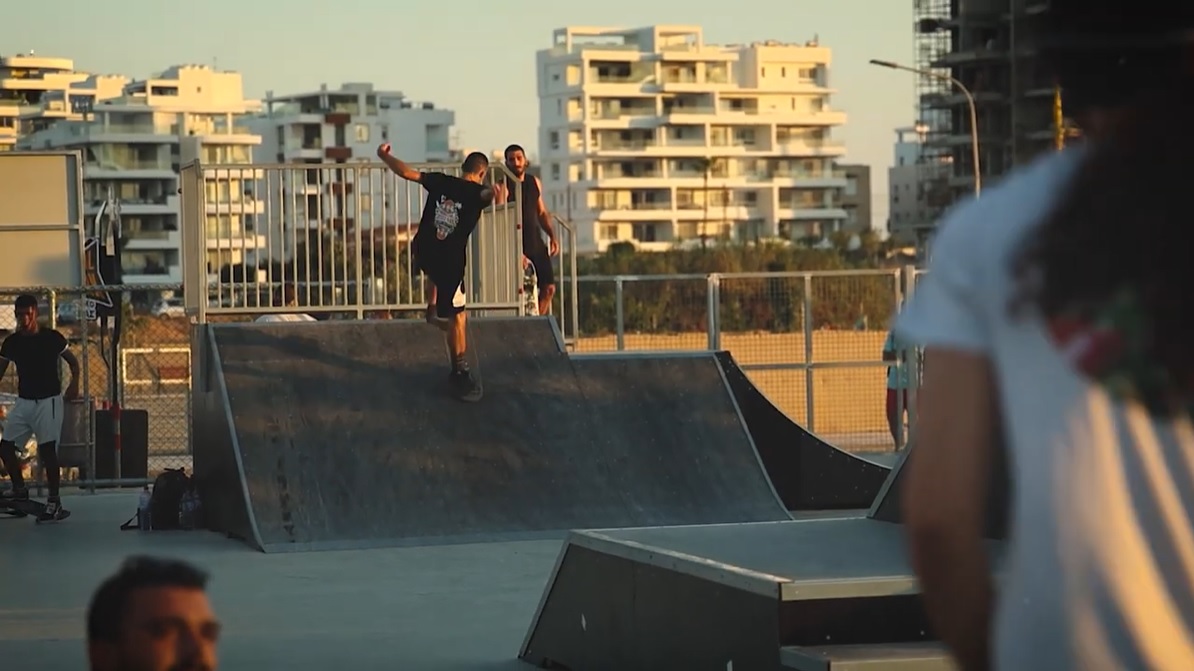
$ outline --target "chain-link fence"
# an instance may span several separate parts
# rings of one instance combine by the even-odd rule
[[[148,296],[161,296],[182,291],[178,285],[106,286],[103,291],[61,288],[0,289],[0,337],[9,337],[17,328],[13,305],[18,295],[29,294],[37,297],[39,328],[53,328],[63,335],[79,364],[78,385],[80,399],[67,403],[59,450],[65,483],[90,487],[151,481],[166,468],[190,467],[190,368],[189,322],[166,301],[144,300]],[[19,395],[20,378],[15,366],[10,366],[0,385],[0,415],[5,415]],[[35,438],[22,447],[26,474],[36,487],[44,486],[44,478],[38,469]],[[72,373],[65,358],[60,360],[59,382],[65,394]],[[114,315],[120,310],[119,329]]]

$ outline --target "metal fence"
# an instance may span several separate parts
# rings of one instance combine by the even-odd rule
[[[67,470],[64,482],[88,487],[119,484],[136,484],[151,479],[167,467],[190,467],[190,372],[189,325],[185,318],[139,314],[121,300],[139,292],[181,291],[181,286],[156,284],[91,287],[0,288],[0,338],[16,329],[11,306],[17,295],[30,293],[39,299],[39,320],[46,328],[55,328],[65,336],[80,365],[79,377],[80,401],[68,404],[59,448],[61,460]],[[20,380],[13,366],[0,383],[0,415],[15,401]],[[96,318],[97,306],[122,305],[121,339],[115,344],[115,322],[110,318]],[[44,484],[35,460],[36,444],[23,445],[28,475],[35,484]],[[58,372],[64,388],[71,372],[63,361]]]
[[[795,421],[842,448],[856,450],[889,450],[905,442],[915,422],[915,388],[908,394],[908,425],[899,424],[894,439],[887,422],[885,377],[890,363],[881,356],[891,320],[924,272],[913,268],[868,271],[707,274],[703,275],[576,277],[576,256],[565,251],[553,311],[564,328],[571,351],[634,350],[728,350],[758,388]],[[0,335],[12,327],[10,306],[17,293],[31,293],[41,298],[43,324],[61,330],[80,361],[82,402],[77,404],[62,438],[65,459],[77,484],[92,486],[140,482],[154,477],[166,467],[191,467],[190,384],[191,375],[190,318],[169,313],[154,316],[124,307],[120,348],[113,348],[111,321],[88,319],[97,302],[115,301],[139,291],[182,291],[177,285],[102,287],[0,289]],[[250,319],[277,311],[270,303],[258,309],[244,306],[216,314],[224,318]],[[0,384],[0,410],[16,396],[17,380],[12,370]],[[357,305],[345,317],[370,319],[385,315]],[[909,362],[914,378],[918,375],[919,359],[914,352]],[[119,467],[118,453],[138,457]],[[119,440],[111,415],[120,409]]]
[[[570,346],[577,351],[628,350],[728,350],[757,387],[793,420],[842,448],[858,450],[892,449],[907,442],[909,427],[901,422],[892,436],[886,410],[888,361],[883,360],[882,352],[892,317],[898,312],[915,271],[908,269],[789,273],[719,273],[696,275],[578,277],[578,328]],[[896,395],[897,412],[903,417],[906,402],[903,395]],[[909,407],[907,423],[915,420]]]
[[[414,269],[411,244],[427,197],[421,185],[403,180],[379,163],[358,163],[287,165],[209,165],[194,161],[181,169],[184,293],[187,311],[203,323],[210,317],[287,312],[298,306],[308,313],[339,313],[359,319],[378,313],[415,312],[426,306],[426,279]],[[469,245],[466,284],[471,308],[486,313],[511,313],[520,310],[522,289],[521,210],[513,205],[492,203],[484,212]],[[417,170],[459,175],[459,166],[454,164],[412,165]],[[277,288],[291,282],[297,289],[296,306],[282,304]],[[486,179],[491,184],[510,176],[503,165],[493,163]],[[516,182],[512,200],[521,198],[521,185]]]

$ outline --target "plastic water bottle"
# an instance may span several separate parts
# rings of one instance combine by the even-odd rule
[[[138,512],[138,529],[145,531],[151,530],[151,521],[150,508],[151,494],[149,486],[145,485],[140,495],[137,512]]]

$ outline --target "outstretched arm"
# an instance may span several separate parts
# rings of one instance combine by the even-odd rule
[[[407,164],[391,154],[391,146],[388,142],[379,146],[377,153],[378,157],[396,174],[406,180],[416,182],[422,182],[422,173],[412,168]]]
[[[534,178],[539,189],[538,207],[538,214],[541,225],[544,231],[548,234],[550,247],[549,248],[549,254],[553,256],[557,254],[559,250],[559,246],[552,218],[547,209],[543,198],[541,181],[536,175]]]
[[[73,400],[78,397],[78,383],[80,371],[80,367],[78,359],[72,351],[68,349],[64,349],[60,355],[62,359],[66,361],[70,370],[70,380],[67,387],[66,395],[66,400]]]
[[[10,364],[10,362],[8,359],[0,358],[0,381],[4,378]]]

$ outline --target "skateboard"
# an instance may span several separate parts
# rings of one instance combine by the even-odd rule
[[[538,278],[533,264],[526,260],[524,271],[522,316],[539,316],[539,311]]]
[[[31,515],[35,517],[35,523],[39,524],[43,523],[39,516],[46,511],[47,506],[45,503],[31,499],[18,500],[6,499],[0,499],[0,513],[8,515],[12,517],[21,518],[26,517]],[[70,516],[70,511],[62,509],[62,518],[53,521],[60,521]]]
[[[469,364],[473,379],[476,383],[476,389],[471,393],[462,393],[451,387],[449,381],[449,392],[453,398],[460,401],[472,403],[480,401],[483,396],[483,388],[479,365],[477,361],[476,351],[474,347],[468,347],[466,351],[466,357],[470,360]],[[445,352],[448,358],[449,366],[453,365],[453,356],[445,340]]]

